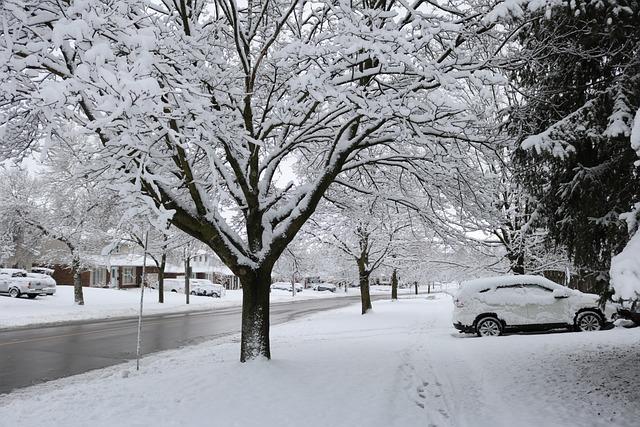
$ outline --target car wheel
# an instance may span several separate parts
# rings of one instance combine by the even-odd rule
[[[176,293],[177,293],[177,290],[173,289],[172,288],[171,292]]]
[[[28,294],[28,298],[31,299],[35,299],[37,296],[37,294]]]
[[[577,330],[585,332],[590,331],[596,331],[601,330],[603,326],[603,322],[602,318],[598,313],[591,311],[587,311],[580,313],[576,316],[575,325]]]
[[[476,331],[477,335],[481,337],[494,336],[498,336],[502,334],[503,328],[501,322],[497,318],[493,317],[485,317],[478,321],[476,327]]]
[[[11,288],[9,291],[9,295],[13,298],[17,298],[20,296],[20,292],[19,289],[15,288]]]
[[[196,295],[198,294],[194,291],[191,291],[190,294],[195,296]]]

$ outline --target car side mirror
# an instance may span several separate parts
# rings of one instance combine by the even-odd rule
[[[553,294],[554,298],[558,299],[567,298],[569,297],[568,293],[563,289],[555,289],[553,292]]]

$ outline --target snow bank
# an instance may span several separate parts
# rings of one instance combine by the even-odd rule
[[[614,299],[632,300],[640,298],[640,232],[636,232],[634,236],[628,243],[624,250],[613,258],[612,257],[610,274],[611,276],[611,285],[615,292]]]
[[[640,109],[636,112],[632,128],[630,140],[632,149],[634,149],[640,158]]]

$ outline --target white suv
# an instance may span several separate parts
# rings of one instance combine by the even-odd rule
[[[454,299],[454,327],[462,332],[475,333],[479,336],[493,336],[502,334],[505,330],[546,330],[560,328],[567,328],[580,331],[599,331],[609,321],[616,312],[615,307],[607,304],[603,310],[598,305],[598,295],[588,294],[559,285],[541,276],[522,275],[483,278],[464,282]]]

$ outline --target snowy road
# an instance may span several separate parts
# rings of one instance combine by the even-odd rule
[[[66,325],[52,326],[39,326],[14,330],[0,331],[0,393],[6,393],[17,388],[85,372],[93,369],[102,368],[127,361],[135,357],[137,319],[84,321]],[[143,333],[143,354],[165,350],[239,332],[241,307],[229,307],[201,312],[154,315],[145,317]],[[299,316],[352,304],[358,297],[307,300],[271,304],[271,321],[276,324],[288,321]]]
[[[154,354],[144,359],[140,373],[133,370],[131,362],[13,392],[0,398],[0,420],[11,426],[155,426],[370,427],[541,427],[636,427],[640,418],[638,374],[640,329],[620,329],[587,333],[550,333],[481,338],[459,334],[451,326],[451,298],[441,295],[435,299],[418,298],[375,302],[373,312],[361,317],[358,305],[316,314],[273,327],[272,338],[273,360],[241,364],[237,361],[238,347],[237,337],[227,337],[179,350]]]

